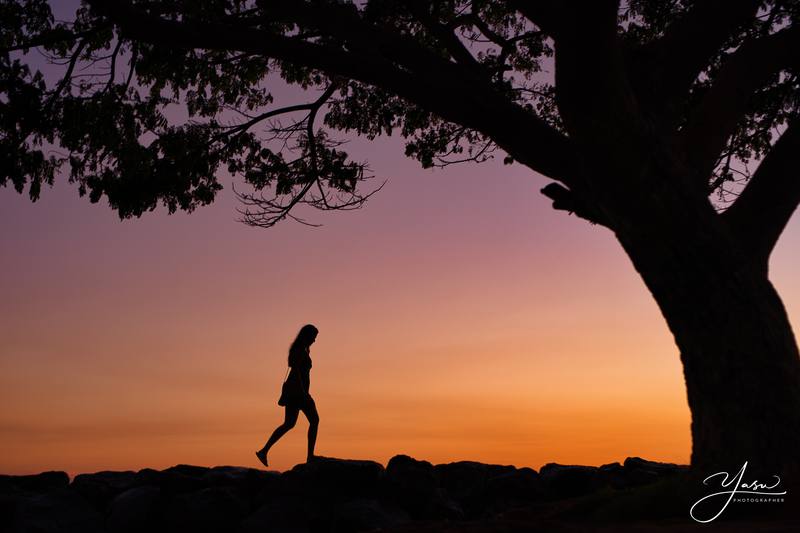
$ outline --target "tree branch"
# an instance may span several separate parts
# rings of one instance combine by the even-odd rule
[[[645,138],[641,113],[635,96],[630,85],[617,31],[618,2],[613,0],[597,0],[585,3],[564,3],[561,9],[568,10],[572,23],[561,31],[556,38],[555,56],[556,60],[556,96],[560,115],[571,136],[590,150],[596,150],[589,157],[616,158],[615,164],[626,166],[631,154],[644,154],[649,151],[642,144]],[[628,147],[629,152],[621,155],[620,146]]]
[[[562,0],[537,0],[533,1],[519,0],[510,0],[509,4],[537,26],[543,31],[557,39],[561,37],[561,33],[568,24],[568,19],[565,12],[565,2]]]
[[[452,31],[446,26],[438,22],[428,11],[430,4],[419,0],[410,0],[407,4],[414,17],[418,19],[445,48],[454,60],[460,64],[477,68],[481,68],[480,64]]]
[[[105,87],[105,91],[109,91],[113,87],[116,76],[116,64],[117,58],[122,46],[123,41],[120,39],[118,39],[115,47],[111,57],[111,61],[109,74],[109,78]]]
[[[332,75],[338,75],[389,90],[401,97],[448,120],[479,131],[492,138],[516,160],[549,177],[567,183],[572,179],[574,158],[569,141],[543,121],[497,93],[484,76],[436,56],[409,39],[382,28],[371,26],[354,15],[310,12],[298,3],[282,4],[283,16],[288,16],[296,5],[302,18],[316,17],[315,24],[347,43],[347,49],[307,42],[297,38],[274,34],[264,30],[187,20],[173,21],[150,15],[132,6],[129,1],[87,0],[91,6],[117,24],[128,37],[168,46],[251,52],[320,70]]]
[[[766,269],[767,260],[779,237],[800,202],[800,172],[798,164],[800,160],[800,118],[796,118],[788,127],[769,153],[764,158],[748,184],[735,202],[722,216],[747,252],[754,253]]]
[[[288,192],[282,192],[279,177],[275,194],[271,197],[265,196],[262,190],[252,193],[240,193],[233,188],[235,195],[245,207],[236,209],[243,217],[239,220],[249,226],[269,228],[287,217],[309,226],[319,226],[296,216],[292,211],[299,204],[305,204],[323,210],[351,210],[360,208],[370,197],[381,189],[383,185],[365,195],[360,194],[354,186],[349,190],[343,189],[350,194],[348,199],[336,198],[336,202],[331,202],[328,195],[321,185],[324,177],[324,163],[320,162],[321,151],[326,148],[325,136],[314,131],[316,119],[322,107],[326,104],[337,88],[337,83],[333,81],[316,100],[304,106],[293,106],[295,110],[302,108],[309,109],[308,115],[291,129],[294,134],[304,130],[307,153],[287,166],[297,165],[301,167],[292,173]],[[359,173],[358,180],[364,179],[363,174],[364,165],[352,164],[352,168],[357,168]],[[318,189],[321,195],[317,198],[311,191],[315,185]],[[332,184],[334,176],[328,175],[329,189],[335,189]],[[303,185],[297,193],[294,189],[296,185]],[[303,161],[307,161],[307,167],[302,167]],[[276,112],[286,112],[287,107]],[[260,120],[258,116],[249,122]],[[326,141],[329,146],[336,143]],[[288,195],[288,201],[281,198]]]
[[[607,219],[601,212],[582,201],[574,192],[556,183],[550,183],[540,190],[543,195],[553,200],[552,208],[558,210],[563,210],[589,221],[593,224],[599,224],[603,226],[611,228],[610,222]]]
[[[314,122],[321,107],[333,94],[337,87],[337,83],[331,83],[312,107],[307,120],[306,131],[309,147],[309,154],[313,181],[319,181],[320,177],[320,173],[317,158],[317,149],[316,136],[314,130]]]
[[[239,133],[243,132],[253,125],[271,116],[306,109],[310,110],[306,119],[306,134],[308,138],[310,156],[313,175],[298,193],[292,196],[287,204],[282,203],[276,198],[268,199],[261,195],[257,198],[255,194],[239,193],[234,188],[234,193],[244,205],[258,207],[259,211],[253,212],[248,209],[238,211],[244,218],[240,221],[250,226],[268,228],[273,226],[288,216],[301,223],[312,226],[317,226],[290,215],[293,208],[302,201],[305,196],[314,184],[319,182],[319,169],[317,165],[317,154],[314,130],[314,122],[320,109],[333,94],[336,89],[336,83],[331,83],[315,101],[304,105],[299,105],[278,109],[258,116],[236,128]]]
[[[222,137],[238,135],[245,132],[258,123],[268,119],[279,115],[293,113],[299,111],[310,111],[314,109],[317,104],[314,102],[304,104],[300,104],[273,109],[260,114],[251,118],[245,122],[228,127],[218,135],[217,140]]]
[[[75,48],[70,57],[65,74],[49,98],[45,107],[46,109],[50,109],[60,95],[64,90],[72,81],[72,75],[78,60],[80,56],[87,44],[87,40],[81,40]]]
[[[75,32],[62,28],[51,29],[31,37],[28,41],[21,43],[17,43],[5,48],[0,48],[0,54],[29,49],[41,46],[45,46],[82,39],[92,36],[99,30],[105,29],[105,27],[98,27],[87,31],[79,32]]]
[[[681,138],[687,155],[688,166],[696,170],[699,179],[707,180],[728,140],[748,108],[753,93],[767,83],[771,77],[781,70],[800,63],[800,26],[785,29],[769,36],[746,42],[726,61],[711,88],[691,115],[681,134]]]
[[[654,73],[653,85],[658,87],[658,92],[669,100],[685,96],[690,86],[707,66],[726,40],[742,25],[756,16],[761,0],[700,0],[695,2],[685,15],[669,26],[661,38],[643,47],[638,57],[642,66]]]

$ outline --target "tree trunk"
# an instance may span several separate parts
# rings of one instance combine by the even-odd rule
[[[769,481],[774,473],[793,485],[800,481],[800,358],[795,338],[782,302],[767,277],[765,262],[741,257],[733,240],[714,223],[701,229],[684,221],[657,228],[617,235],[657,302],[673,334],[680,351],[692,420],[692,469],[702,476],[722,471],[736,473],[747,460],[747,477],[760,476],[761,481]]]

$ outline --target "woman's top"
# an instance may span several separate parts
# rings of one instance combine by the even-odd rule
[[[290,351],[288,362],[291,369],[287,380],[301,380],[302,386],[306,393],[310,393],[310,372],[312,365],[312,361],[309,353],[309,349],[307,348],[295,348]]]

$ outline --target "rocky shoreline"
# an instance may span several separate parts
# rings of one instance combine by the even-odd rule
[[[161,471],[150,469],[77,475],[71,482],[65,472],[49,472],[28,476],[0,476],[0,532],[134,532],[147,531],[236,532],[327,532],[445,530],[511,531],[500,524],[545,522],[560,521],[565,509],[572,513],[593,498],[616,498],[643,487],[663,485],[686,474],[687,466],[653,462],[635,458],[599,467],[549,464],[537,470],[465,461],[435,465],[403,455],[394,456],[385,467],[374,461],[322,458],[310,464],[300,464],[283,473],[231,466],[207,467],[179,465]]]

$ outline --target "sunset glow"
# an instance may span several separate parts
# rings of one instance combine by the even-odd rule
[[[399,452],[437,463],[466,459],[538,468],[546,462],[602,464],[634,455],[662,461],[688,463],[690,450],[689,415],[678,352],[654,301],[609,231],[553,210],[537,190],[548,182],[520,165],[504,166],[497,162],[426,171],[403,157],[401,143],[391,140],[352,143],[350,151],[369,160],[377,175],[391,180],[361,211],[347,214],[307,214],[325,227],[314,229],[287,222],[271,230],[250,229],[238,223],[228,181],[216,204],[192,214],[149,213],[143,219],[120,222],[106,205],[91,205],[65,182],[45,191],[36,205],[11,190],[0,190],[0,252],[3,274],[0,284],[0,473],[24,473],[55,469],[74,473],[110,469],[162,468],[176,463],[255,465],[254,453],[284,416],[276,402],[285,372],[288,345],[303,323],[317,324],[321,334],[313,348],[312,388],[321,417],[317,451],[320,455],[385,461]],[[796,325],[800,308],[800,284],[790,272],[799,259],[800,225],[795,217],[778,245],[771,274]],[[304,459],[306,420],[300,422],[270,453],[271,467],[281,471]]]

